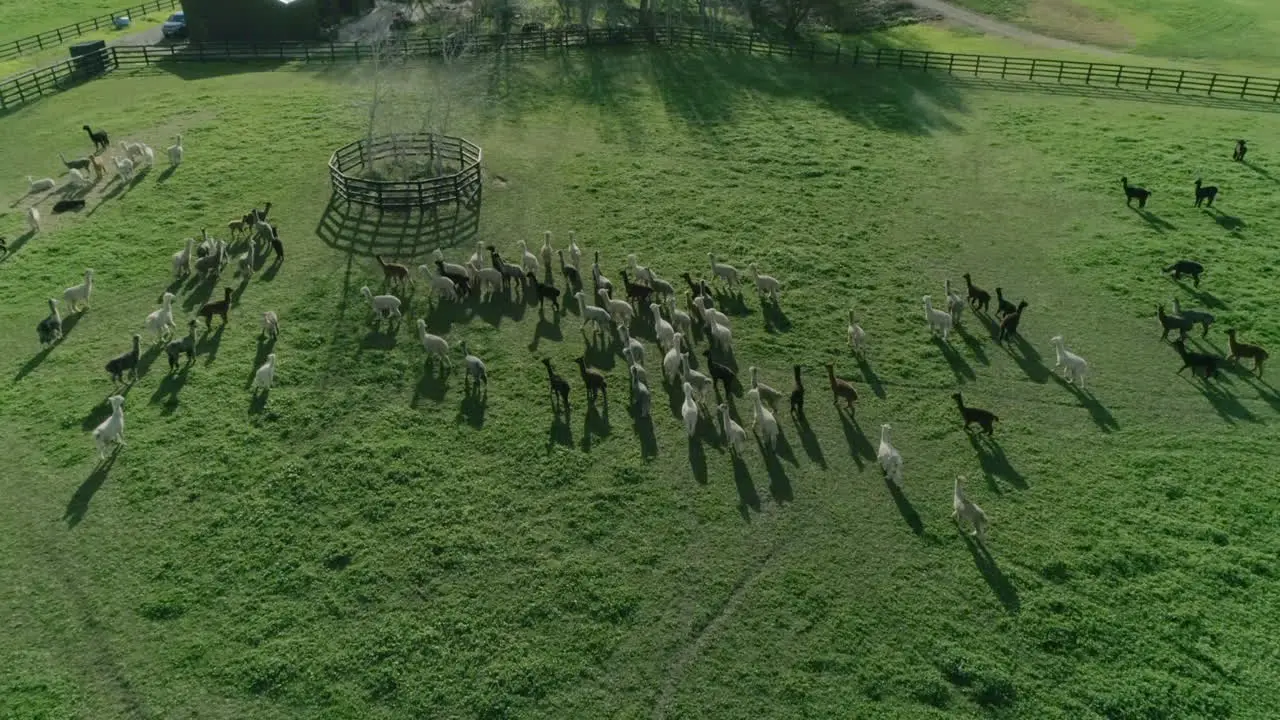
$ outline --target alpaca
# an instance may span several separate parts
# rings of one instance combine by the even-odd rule
[[[1227,330],[1230,350],[1228,360],[1238,361],[1243,358],[1253,359],[1255,372],[1261,377],[1263,369],[1263,364],[1269,357],[1268,352],[1260,346],[1238,342],[1236,329],[1232,328]]]
[[[847,326],[848,340],[850,346],[853,352],[859,356],[865,356],[868,348],[868,341],[867,334],[863,328],[855,321],[854,310],[849,310],[849,325]]]
[[[1122,177],[1122,184],[1126,197],[1126,205],[1131,207],[1134,199],[1138,200],[1140,210],[1145,207],[1146,203],[1152,192],[1144,188],[1136,186],[1130,186],[1126,177]]]
[[[738,456],[742,455],[746,447],[746,430],[731,418],[728,405],[721,403],[719,407],[724,435],[733,453]]]
[[[1194,286],[1198,288],[1200,280],[1200,276],[1204,271],[1203,266],[1199,263],[1187,260],[1180,260],[1164,268],[1163,272],[1167,273],[1172,272],[1174,281],[1180,281],[1183,275],[1187,275],[1193,278]]]
[[[107,456],[107,449],[111,444],[116,443],[123,447],[127,445],[124,435],[124,423],[123,406],[125,398],[119,395],[113,395],[107,399],[112,407],[112,412],[110,416],[96,427],[92,434],[98,450],[99,459],[105,460]]]
[[[1203,201],[1208,207],[1212,207],[1218,193],[1218,187],[1214,186],[1202,186],[1202,180],[1198,178],[1195,182],[1195,207],[1200,207]]]
[[[95,147],[95,152],[106,149],[110,144],[108,134],[104,131],[93,131],[89,125],[84,125],[83,128],[89,136]]]
[[[923,296],[923,303],[926,314],[926,319],[933,333],[941,333],[943,341],[947,343],[952,327],[952,316],[946,312],[935,310],[932,305],[932,301],[930,296]]]
[[[979,310],[987,312],[991,298],[989,293],[973,284],[969,273],[964,273],[962,277],[965,279],[969,304],[975,310]]]
[[[973,529],[971,535],[976,536],[980,543],[985,541],[985,533],[989,522],[986,514],[981,508],[966,497],[961,487],[961,481],[966,478],[959,476],[955,480],[953,492],[953,511],[952,516],[960,526],[961,521],[969,523]]]
[[[1018,330],[1021,318],[1025,310],[1029,304],[1026,300],[1022,300],[1018,305],[1013,313],[1007,315],[1001,320],[1000,325],[999,341],[1002,342],[1009,340],[1018,335]]]
[[[902,487],[902,473],[903,461],[899,451],[891,444],[891,426],[887,424],[881,424],[881,438],[877,454],[877,459],[883,470],[886,478],[893,481],[898,487]]]
[[[1242,139],[1239,139],[1234,147],[1232,157],[1233,161],[1242,162],[1244,161],[1247,150],[1246,140]]]
[[[273,352],[268,354],[265,363],[257,369],[252,386],[255,395],[259,389],[266,391],[270,390],[274,381],[276,365],[276,354]]]
[[[988,436],[993,436],[993,423],[999,421],[998,417],[990,411],[966,406],[961,393],[957,392],[952,395],[963,417],[965,430],[968,431],[972,423],[977,423]]]
[[[1068,382],[1079,385],[1082,390],[1085,385],[1085,378],[1088,368],[1087,362],[1081,357],[1067,350],[1062,336],[1054,336],[1051,340],[1055,347],[1057,355],[1057,360],[1054,370],[1056,371],[1060,368],[1064,369],[1067,376]]]

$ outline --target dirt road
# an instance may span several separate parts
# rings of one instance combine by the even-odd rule
[[[1108,56],[1119,56],[1117,52],[1101,47],[1045,36],[999,20],[959,7],[943,0],[910,0],[915,6],[938,14],[950,21],[993,35],[997,35],[1015,40],[1034,46]]]

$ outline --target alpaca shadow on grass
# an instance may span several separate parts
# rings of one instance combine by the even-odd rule
[[[560,325],[560,316],[557,312],[555,315],[555,322],[548,321],[545,317],[540,314],[533,336],[528,348],[532,352],[537,351],[541,340],[545,338],[550,341],[555,342],[562,342],[564,338]]]
[[[267,266],[260,279],[264,282],[270,282],[274,280],[283,264],[283,260],[277,255],[269,266]]]
[[[21,367],[14,378],[14,382],[20,381],[44,362],[52,351],[63,343],[77,324],[83,315],[83,311],[62,318],[62,336],[56,341],[44,347]]]
[[[467,324],[469,308],[459,303],[446,304],[437,302],[429,306],[427,313],[422,318],[426,323],[428,331],[435,334],[446,335],[452,328],[454,324]]]
[[[1270,172],[1252,162],[1246,159],[1240,162],[1256,173],[1273,182],[1274,183],[1280,183]]]
[[[590,452],[593,445],[593,437],[604,438],[611,434],[612,429],[609,414],[608,402],[598,397],[596,402],[588,402],[586,412],[584,417],[583,436],[581,447],[584,452]]]
[[[2,255],[0,255],[0,265],[12,257],[29,241],[36,235],[36,231],[32,230],[28,231],[15,238],[13,242],[7,245],[7,251]]]
[[[261,415],[265,409],[271,390],[267,389],[260,390],[256,389],[251,393],[248,411],[248,415]]]
[[[554,445],[560,445],[567,448],[573,448],[573,437],[568,414],[561,415],[560,413],[556,413],[553,418],[548,433],[547,448],[548,454]]]
[[[856,357],[859,370],[865,382],[877,398],[882,399],[886,398],[886,392],[885,387],[867,359],[861,355]]]
[[[792,324],[789,318],[785,313],[777,302],[762,299],[761,304],[761,312],[764,319],[765,326],[765,330],[769,332],[787,332],[791,329]]]
[[[603,371],[613,370],[617,365],[617,359],[621,344],[611,337],[609,343],[587,344],[584,348],[583,357],[587,366]]]
[[[1234,424],[1239,420],[1244,420],[1250,422],[1259,422],[1258,418],[1240,402],[1238,398],[1221,386],[1221,381],[1208,380],[1197,374],[1196,380],[1188,378],[1183,375],[1183,380],[1195,386],[1211,405],[1223,420],[1230,424]]]
[[[433,370],[432,363],[428,362],[424,363],[419,381],[416,385],[414,395],[411,401],[411,407],[418,408],[424,398],[438,404],[443,401],[447,389],[448,369],[442,362],[437,361],[433,364],[438,368]]]
[[[157,184],[164,184],[176,171],[178,166],[170,165],[157,176]]]
[[[82,521],[87,513],[91,500],[104,483],[120,451],[120,447],[117,443],[113,448],[112,452],[106,460],[100,460],[92,472],[78,488],[68,502],[63,517],[69,528],[74,528]],[[94,451],[96,453],[96,445]]]
[[[136,368],[139,377],[145,376],[149,371],[152,365],[161,353],[161,345],[153,342],[147,349],[140,354]]]
[[[1184,280],[1173,281],[1186,293],[1195,300],[1195,303],[1207,309],[1216,310],[1224,310],[1228,307],[1224,302],[1211,293],[1206,291],[1201,291],[1192,284],[1189,284]]]
[[[1019,334],[1014,334],[1012,345],[1017,349],[1016,353],[1006,345],[1002,345],[1010,356],[1018,365],[1031,381],[1040,384],[1046,384],[1051,373],[1045,366],[1041,357],[1036,349]]]
[[[1099,402],[1092,392],[1068,381],[1056,373],[1051,373],[1050,377],[1059,385],[1073,394],[1083,407],[1089,411],[1093,422],[1104,432],[1108,433],[1119,429],[1119,424],[1108,409]]]
[[[1020,610],[1020,599],[1015,587],[1002,572],[985,546],[964,530],[960,528],[960,534],[972,556],[977,568],[1006,611],[1012,614],[1017,614]]]
[[[697,432],[692,436],[688,437],[688,455],[691,471],[696,482],[700,485],[706,485],[708,481],[708,473],[706,453],[701,439]]]
[[[473,385],[471,391],[465,394],[459,406],[458,414],[455,423],[465,423],[476,429],[483,428],[487,406],[487,386],[483,386],[478,392]]]
[[[874,460],[876,456],[874,449],[854,418],[847,414],[845,410],[837,408],[837,411],[850,453],[860,471],[865,467],[865,462]]]
[[[1222,213],[1214,208],[1202,210],[1203,214],[1208,215],[1223,229],[1234,234],[1238,234],[1242,229],[1246,227],[1246,222],[1240,218]]]
[[[223,336],[225,328],[225,323],[217,326],[217,329],[210,333],[207,327],[196,344],[197,355],[205,355],[205,365],[208,366],[212,364],[216,358]]]
[[[634,430],[639,440],[642,458],[647,459],[658,456],[658,449],[655,432],[651,417],[641,416],[633,408],[632,413]]]
[[[713,288],[712,292],[716,308],[728,316],[745,316],[750,315],[751,311],[740,289],[735,293],[723,290],[719,288]]]
[[[770,480],[770,493],[775,502],[780,505],[793,500],[794,495],[791,483],[784,467],[775,453],[769,452],[757,437],[757,444],[763,457]]]
[[[951,368],[958,382],[962,383],[975,380],[976,376],[972,368],[964,358],[947,342],[934,335],[933,342],[939,349]]]
[[[193,272],[192,276],[196,278],[195,284],[193,287],[192,292],[185,297],[182,303],[183,309],[189,313],[205,304],[210,298],[214,289],[219,283],[211,277],[207,279],[201,279]]]
[[[1147,210],[1129,205],[1129,209],[1138,215],[1153,229],[1160,233],[1178,229],[1175,225],[1165,220],[1160,216]]]
[[[798,466],[798,462],[793,449],[782,428],[782,424],[778,422],[778,433],[775,442],[774,451],[777,456],[794,466]]]
[[[1002,479],[1020,490],[1026,490],[1028,485],[1025,479],[1010,463],[1000,443],[992,437],[972,432],[966,432],[969,442],[978,456],[983,471],[996,492],[1000,491],[999,486],[992,483],[995,478]]]
[[[891,495],[900,514],[915,535],[920,536],[924,535],[924,526],[922,520],[909,500],[895,482],[885,477],[885,484]]]
[[[390,351],[396,347],[398,340],[398,322],[393,330],[390,323],[387,331],[383,331],[380,326],[376,327],[365,334],[361,340],[359,347],[363,350],[373,350]]]
[[[162,377],[156,390],[150,398],[150,404],[162,404],[161,415],[168,416],[175,412],[179,404],[179,393],[190,377],[189,372],[192,362],[186,362],[177,373],[170,372]]]
[[[760,511],[760,499],[746,463],[735,453],[732,458],[735,485],[739,499],[739,510],[745,520],[750,520],[749,510]]]
[[[973,355],[976,361],[985,366],[989,366],[990,362],[983,343],[976,338],[965,329],[963,325],[957,324],[954,330],[961,338],[967,348]]]
[[[797,414],[792,417],[801,443],[808,457],[822,469],[827,469],[827,463],[822,449],[816,435],[803,414]]]

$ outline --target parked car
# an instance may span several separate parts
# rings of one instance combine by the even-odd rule
[[[181,11],[172,14],[162,25],[162,34],[167,39],[180,39],[188,37],[188,28],[185,19],[185,13]]]

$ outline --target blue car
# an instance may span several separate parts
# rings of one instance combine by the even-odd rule
[[[180,11],[172,14],[162,25],[162,34],[167,39],[179,39],[188,37],[188,31],[184,12]]]

